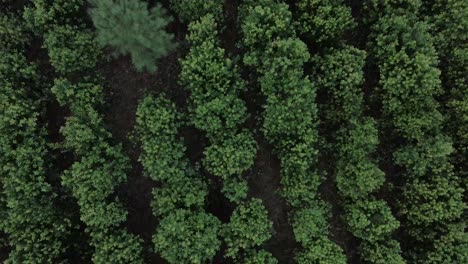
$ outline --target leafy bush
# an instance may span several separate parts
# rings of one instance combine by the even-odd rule
[[[314,244],[314,243],[318,238],[327,236],[328,222],[327,223],[328,213],[326,209],[319,206],[314,206],[314,208],[307,209],[303,209],[296,212],[291,220],[293,230],[296,241],[300,243],[306,247]]]
[[[208,192],[206,184],[190,166],[188,161],[184,156],[185,148],[177,135],[180,124],[180,115],[176,110],[175,105],[162,96],[158,97],[146,96],[140,104],[137,110],[136,131],[143,150],[140,159],[143,165],[146,175],[152,179],[161,183],[162,187],[153,189],[153,197],[152,206],[155,215],[163,218],[153,238],[156,250],[170,263],[201,263],[213,258],[221,244],[217,234],[221,224],[219,220],[210,214],[203,212],[204,203]]]
[[[300,0],[297,4],[298,14],[298,21],[299,31],[309,37],[313,41],[317,43],[329,43],[341,38],[345,31],[352,29],[355,24],[351,14],[351,8],[343,4],[343,0]]]
[[[225,241],[227,245],[227,250],[225,255],[234,259],[238,259],[240,254],[253,249],[258,246],[260,246],[271,237],[272,223],[268,218],[268,214],[260,199],[253,198],[245,204],[241,204],[237,206],[232,215],[229,222],[226,226],[225,235]]]
[[[298,264],[318,263],[329,264],[343,264],[347,263],[346,256],[341,248],[326,237],[321,237],[308,246],[302,251],[297,254],[295,258]]]
[[[65,243],[70,233],[70,221],[60,212],[55,207],[56,197],[51,186],[47,181],[47,167],[46,156],[47,152],[43,129],[39,126],[39,120],[43,105],[31,95],[31,88],[37,86],[39,78],[36,66],[28,63],[24,55],[12,50],[0,56],[0,174],[2,206],[0,229],[8,235],[8,241],[11,251],[5,263],[55,263],[61,261],[68,247]],[[7,43],[14,43],[16,40],[10,39]]]
[[[204,153],[205,154],[204,165],[209,172],[223,178],[225,181],[229,176],[239,175],[253,165],[256,155],[256,143],[253,138],[251,133],[245,131],[226,139],[218,144],[209,146]]]
[[[132,58],[133,63],[138,70],[146,69],[151,72],[156,72],[156,61],[170,52],[176,46],[173,42],[173,35],[166,32],[165,29],[172,20],[168,17],[164,8],[158,4],[150,10],[147,9],[147,5],[144,1],[124,0],[115,1],[111,0],[93,0],[94,8],[90,9],[90,14],[97,31],[97,41],[103,45],[109,45],[116,49],[116,54],[130,54]]]
[[[180,20],[184,22],[190,22],[195,21],[202,17],[209,14],[213,15],[216,20],[220,20],[222,17],[223,9],[222,9],[224,1],[222,0],[171,0],[171,6],[174,11],[178,14]]]
[[[101,50],[96,42],[95,43],[93,32],[73,26],[65,25],[63,26],[58,26],[53,28],[45,35],[44,46],[47,50],[49,55],[50,61],[55,70],[61,74],[65,74],[78,71],[88,70],[94,68],[101,54]]]
[[[364,120],[364,121],[353,123],[351,121],[349,126],[342,129],[338,134],[337,140],[339,149],[338,151],[339,159],[336,164],[336,180],[339,191],[346,197],[355,200],[360,199],[366,199],[369,194],[378,190],[383,184],[385,180],[385,175],[372,160],[371,155],[374,151],[379,141],[378,139],[376,125],[372,120]]]
[[[187,38],[191,46],[189,53],[181,62],[182,70],[180,76],[180,83],[190,91],[190,111],[193,124],[199,129],[205,132],[210,144],[204,151],[203,164],[208,172],[223,179],[224,184],[222,191],[230,201],[239,204],[247,197],[248,186],[246,181],[241,177],[242,173],[248,169],[254,164],[257,146],[252,134],[246,130],[241,130],[242,125],[248,117],[245,102],[240,98],[240,94],[245,88],[245,84],[241,77],[238,69],[231,59],[225,57],[225,50],[219,46],[217,35],[217,14],[210,13],[189,24],[189,34]]]
[[[0,51],[9,51],[22,48],[28,41],[30,37],[26,30],[25,31],[24,24],[18,16],[0,13],[0,45],[1,43]]]
[[[398,264],[402,264],[406,263],[401,254],[400,246],[398,242],[390,239],[390,240],[381,241],[377,242],[372,242],[364,241],[361,245],[360,249],[362,253],[361,254],[364,260],[370,263],[383,264],[391,263]]]
[[[347,207],[346,222],[350,227],[351,232],[357,237],[362,238],[363,240],[375,242],[389,236],[393,230],[399,227],[398,221],[394,218],[388,205],[383,201],[369,199],[350,205]]]
[[[157,252],[170,263],[203,263],[212,259],[216,253],[221,243],[218,237],[218,232],[221,224],[219,220],[213,216],[202,212],[192,212],[184,210],[176,210],[163,219],[160,224],[153,239]]]
[[[57,25],[78,24],[82,23],[78,17],[80,15],[85,2],[84,0],[32,0],[32,5],[24,9],[23,16],[28,27],[34,31],[35,33],[40,35],[45,33],[53,27]]]
[[[277,264],[278,262],[270,253],[264,250],[255,251],[255,250],[248,253],[246,258],[244,258],[244,263],[247,264]]]

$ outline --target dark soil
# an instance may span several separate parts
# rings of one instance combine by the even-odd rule
[[[278,159],[271,154],[271,150],[264,140],[260,138],[256,162],[249,179],[249,194],[253,197],[262,199],[263,203],[268,210],[269,218],[273,223],[273,237],[265,244],[267,251],[271,252],[278,261],[285,264],[293,263],[293,252],[297,245],[294,239],[292,228],[288,221],[288,217],[289,209],[285,200],[279,195],[280,185],[280,163]]]

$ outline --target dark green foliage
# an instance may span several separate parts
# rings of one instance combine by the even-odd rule
[[[80,207],[80,218],[87,226],[92,238],[91,242],[95,249],[92,260],[96,263],[142,263],[140,239],[120,228],[121,224],[126,220],[127,214],[122,204],[115,198],[110,198],[115,191],[115,188],[126,180],[126,172],[129,167],[129,160],[124,154],[120,145],[110,145],[111,135],[104,128],[102,117],[94,109],[102,99],[102,87],[93,83],[80,83],[75,85],[63,79],[58,79],[52,90],[57,96],[60,103],[65,104],[70,103],[70,108],[74,115],[68,119],[61,131],[65,138],[64,147],[75,154],[76,159],[71,168],[65,171],[62,177],[62,182],[65,187],[70,188]]]
[[[343,4],[343,0],[299,0],[296,5],[297,5],[299,31],[303,34],[310,38],[313,42],[322,44],[325,43],[329,43],[341,38],[344,32],[353,28],[355,23],[351,15],[351,8]]]
[[[373,161],[370,155],[374,152],[378,143],[377,130],[373,121],[369,119],[361,122],[357,121],[349,122],[349,126],[340,130],[337,138],[339,149],[338,151],[339,159],[336,164],[336,180],[339,191],[346,197],[355,200],[361,199],[366,199],[368,195],[378,190],[383,184],[385,180],[385,175],[377,166]]]
[[[155,98],[148,96],[142,102],[137,111],[137,125],[136,130],[140,141],[142,145],[143,152],[140,159],[145,169],[145,174],[153,180],[163,183],[162,188],[157,188],[153,189],[154,199],[152,203],[155,214],[161,216],[165,216],[179,208],[197,210],[203,208],[207,191],[207,186],[192,168],[190,168],[188,160],[184,157],[185,149],[181,141],[177,137],[178,130],[180,123],[180,115],[176,112],[175,107],[172,103],[163,97]]]
[[[241,30],[243,34],[242,45],[245,51],[244,63],[254,69],[258,75],[258,82],[262,92],[266,99],[264,106],[262,129],[267,139],[274,147],[274,151],[278,156],[281,162],[281,174],[282,194],[286,199],[289,205],[293,207],[294,217],[292,221],[295,231],[295,240],[300,243],[303,250],[296,254],[296,260],[300,263],[316,263],[327,260],[331,263],[346,263],[346,258],[342,249],[328,239],[328,231],[326,207],[320,207],[319,217],[315,219],[310,219],[316,211],[304,209],[317,206],[322,203],[317,194],[321,180],[315,170],[317,154],[315,147],[317,140],[317,108],[315,102],[315,87],[303,73],[303,64],[310,58],[306,45],[296,37],[292,28],[292,15],[285,4],[270,0],[259,1],[246,1],[240,11]],[[307,236],[314,232],[315,238]]]
[[[213,216],[202,212],[196,212],[181,210],[177,210],[172,212],[162,220],[153,239],[157,252],[170,263],[205,263],[213,258],[221,244],[217,234],[221,224],[219,220]]]
[[[230,219],[230,221],[226,226],[225,235],[225,239],[227,246],[227,250],[225,255],[234,259],[238,259],[244,253],[252,250],[261,245],[271,237],[272,223],[268,218],[267,212],[260,199],[251,198],[251,200],[244,204],[239,205],[234,211]]]
[[[73,82],[63,78],[57,78],[52,90],[60,104],[69,108],[71,113],[61,131],[64,138],[62,145],[64,150],[73,153],[75,159],[71,167],[64,171],[62,177],[62,184],[71,191],[79,206],[80,218],[86,226],[86,230],[89,234],[91,239],[90,243],[94,250],[92,257],[93,263],[143,263],[141,240],[124,229],[122,225],[126,220],[127,214],[126,210],[115,195],[116,188],[126,180],[126,173],[129,168],[129,159],[125,156],[121,146],[112,143],[112,136],[105,128],[102,116],[95,110],[103,103],[103,94],[102,87],[96,83],[96,77],[84,77],[79,78],[83,82]],[[95,67],[101,50],[95,43],[91,32],[86,29],[78,18],[73,19],[73,14],[81,9],[83,1],[34,1],[34,5],[25,11],[24,15],[38,35],[45,39],[45,47],[57,73],[68,76],[75,72],[88,72]]]
[[[0,13],[0,44],[1,42],[0,52],[3,51],[7,52],[13,50],[18,50],[23,48],[25,43],[29,40],[30,37],[27,31],[25,30],[23,21],[17,16],[6,13]]]
[[[455,172],[464,180],[465,190],[468,185],[468,173],[466,169],[462,169],[468,164],[467,158],[468,154],[468,81],[467,77],[468,67],[468,34],[465,33],[468,26],[468,2],[461,0],[456,0],[442,1],[438,0],[427,3],[430,6],[427,11],[427,16],[426,20],[430,23],[429,29],[434,37],[434,44],[440,60],[439,67],[441,71],[441,78],[444,91],[442,105],[448,119],[446,130],[452,139],[455,150],[452,155],[452,161],[455,166]]]
[[[346,209],[347,213],[346,218],[346,222],[350,227],[351,232],[357,237],[367,241],[373,242],[381,240],[389,236],[392,232],[394,230],[399,227],[398,221],[394,218],[388,205],[384,201],[368,199],[349,205]]]
[[[114,48],[117,54],[130,54],[133,63],[137,70],[141,71],[145,69],[151,72],[157,71],[156,61],[160,58],[168,54],[176,46],[173,42],[173,35],[166,32],[165,29],[172,19],[167,16],[165,9],[159,4],[149,10],[146,3],[142,1],[130,0],[92,0],[94,7],[89,12],[97,31],[97,41],[103,45],[108,45]]]
[[[175,105],[163,97],[155,98],[151,96],[146,96],[137,109],[137,124],[136,131],[143,150],[140,160],[145,170],[145,174],[152,179],[161,183],[162,187],[153,189],[154,198],[152,204],[155,215],[162,218],[153,240],[157,252],[170,263],[202,263],[213,258],[221,244],[218,230],[221,226],[220,220],[211,215],[203,212],[204,205],[207,194],[207,185],[189,165],[189,161],[184,157],[185,147],[177,136],[180,123],[180,115],[176,110]]]
[[[64,26],[58,26],[53,28],[45,35],[44,46],[48,51],[50,62],[57,72],[61,74],[65,74],[94,68],[101,54],[101,49],[95,41],[94,38],[94,34],[90,31],[73,26],[66,25]]]
[[[242,124],[248,117],[246,106],[244,101],[240,99],[240,93],[245,89],[245,85],[235,64],[229,58],[225,58],[225,51],[219,45],[217,38],[217,23],[211,13],[188,25],[190,33],[188,39],[192,46],[187,57],[181,60],[182,70],[179,81],[191,92],[190,101],[190,110],[194,126],[205,132],[211,144],[205,150],[203,163],[209,172],[225,180],[225,184],[236,188],[230,189],[225,186],[223,190],[232,201],[238,202],[246,196],[246,184],[243,179],[236,178],[253,165],[256,154],[256,143],[249,131],[240,129]]]
[[[270,253],[264,250],[260,250],[258,251],[254,250],[250,252],[249,252],[245,258],[244,259],[244,263],[247,264],[277,264],[278,262]]]
[[[195,21],[204,16],[209,14],[213,15],[216,20],[220,20],[222,18],[223,8],[223,0],[170,0],[172,9],[178,14],[179,18],[183,22],[190,22]]]
[[[12,249],[5,263],[56,263],[62,260],[67,247],[65,242],[69,233],[70,221],[57,211],[54,203],[56,198],[51,186],[47,181],[47,170],[48,166],[46,161],[47,151],[43,130],[39,124],[39,120],[43,105],[35,97],[31,91],[40,87],[36,66],[28,63],[21,53],[9,49],[8,53],[2,51],[0,55],[0,176],[2,199],[0,230],[8,235],[8,242]],[[13,37],[6,42],[14,46],[21,47],[21,39]]]
[[[343,264],[347,263],[346,256],[341,248],[336,244],[326,237],[321,237],[310,245],[304,248],[304,250],[298,253],[295,258],[298,264],[320,263],[327,264]]]
[[[82,12],[82,8],[85,2],[84,0],[32,0],[32,5],[25,8],[23,15],[27,25],[33,31],[38,34],[43,34],[56,25],[77,24],[81,24],[79,16]]]
[[[403,194],[400,200],[400,210],[405,218],[403,223],[410,238],[406,242],[408,249],[407,255],[411,260],[420,263],[441,263],[437,261],[455,263],[464,257],[458,246],[460,238],[445,241],[443,251],[439,246],[445,235],[450,232],[450,226],[459,222],[466,205],[463,201],[463,189],[460,185],[460,178],[454,175],[452,166],[449,161],[449,156],[453,151],[451,141],[442,132],[444,118],[438,109],[439,105],[435,98],[442,93],[439,77],[440,73],[436,67],[438,62],[433,45],[433,39],[428,33],[427,24],[417,21],[412,8],[401,8],[395,11],[388,7],[385,15],[381,15],[373,27],[375,41],[374,48],[374,55],[378,62],[380,74],[380,93],[383,103],[383,117],[394,134],[396,139],[403,143],[393,152],[394,162],[401,167],[401,176],[404,180]]]
[[[401,254],[400,244],[395,240],[390,239],[390,240],[381,241],[377,242],[371,241],[364,241],[361,245],[360,249],[362,253],[361,254],[365,262],[369,263],[382,264],[386,264],[390,263],[395,264],[402,264],[406,263]]]
[[[256,155],[256,143],[249,132],[245,131],[227,139],[220,144],[212,145],[205,150],[206,157],[204,160],[204,164],[207,170],[216,175],[220,175],[225,181],[229,176],[238,175],[252,166]]]
[[[341,41],[346,30],[351,29],[355,23],[351,15],[351,9],[341,1],[300,1],[298,5],[299,19],[303,24],[301,28],[322,53],[314,57],[312,61],[315,65],[315,80],[324,99],[320,106],[320,114],[325,130],[325,138],[330,146],[325,152],[330,152],[330,156],[336,158],[335,162],[329,165],[329,169],[335,177],[339,192],[344,199],[345,222],[350,232],[361,240],[361,247],[370,244],[375,245],[380,252],[369,250],[360,252],[362,260],[367,261],[385,255],[389,255],[400,263],[404,261],[400,256],[399,244],[391,239],[392,232],[399,227],[399,222],[394,218],[388,205],[384,201],[375,199],[372,195],[381,188],[385,180],[385,175],[378,167],[372,156],[379,143],[378,132],[375,122],[370,118],[363,116],[364,106],[364,95],[362,88],[364,81],[364,68],[366,53]],[[388,240],[395,248],[388,249],[384,245]]]

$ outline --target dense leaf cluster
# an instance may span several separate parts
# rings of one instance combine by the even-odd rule
[[[468,2],[461,0],[438,1],[428,2],[427,19],[430,24],[429,29],[434,37],[434,45],[439,56],[439,68],[441,71],[441,78],[444,91],[442,102],[448,118],[447,127],[447,131],[450,135],[453,141],[454,151],[452,160],[458,175],[465,180],[465,190],[468,185],[468,172],[465,168],[468,163],[468,82],[467,76],[468,68],[468,36],[465,29],[468,28]]]
[[[60,104],[69,108],[72,113],[61,130],[64,137],[63,147],[74,154],[75,160],[71,167],[62,174],[62,184],[71,190],[72,194],[77,200],[80,210],[80,217],[91,237],[91,244],[94,248],[92,259],[96,263],[142,263],[142,248],[140,239],[126,231],[122,226],[126,219],[127,213],[124,207],[114,195],[115,189],[127,179],[126,172],[129,167],[129,161],[123,152],[122,147],[112,143],[112,136],[105,128],[101,114],[97,110],[103,102],[103,88],[97,81],[97,77],[83,77],[81,82],[76,82],[69,80],[73,73],[79,72],[85,74],[95,67],[101,51],[94,41],[94,36],[79,19],[73,20],[61,17],[67,16],[82,9],[82,1],[48,1],[38,0],[33,2],[33,6],[25,11],[25,16],[38,34],[44,36],[44,46],[48,52],[51,63],[60,77],[56,79],[51,89]]]
[[[0,92],[0,180],[2,195],[0,199],[0,230],[8,235],[8,242],[12,249],[5,263],[56,263],[63,260],[63,256],[67,249],[65,242],[70,231],[70,221],[57,210],[55,193],[48,181],[47,151],[43,128],[39,124],[44,106],[37,96],[36,91],[41,87],[38,72],[36,65],[29,63],[20,51],[25,44],[25,33],[21,19],[12,15],[2,14],[0,28]]]
[[[153,239],[156,250],[165,259],[170,263],[203,263],[213,258],[221,244],[219,233],[221,222],[211,214],[204,212],[205,200],[208,193],[207,185],[200,175],[190,165],[188,160],[185,156],[185,148],[182,142],[178,137],[178,130],[181,124],[180,115],[175,109],[175,105],[163,97],[154,98],[148,95],[140,104],[137,111],[137,125],[136,129],[143,151],[140,160],[145,170],[145,174],[153,180],[161,183],[162,187],[153,189],[154,198],[152,204],[155,215],[162,219]]]
[[[442,131],[444,119],[438,109],[439,105],[435,98],[441,93],[440,72],[436,67],[438,62],[433,45],[433,39],[428,33],[428,25],[419,21],[411,8],[405,9],[400,7],[397,13],[387,3],[382,10],[377,10],[381,15],[373,26],[375,57],[378,62],[380,77],[380,93],[383,103],[383,116],[388,123],[389,128],[403,144],[397,147],[393,154],[394,161],[401,169],[401,175],[405,179],[400,207],[405,219],[405,228],[413,243],[409,244],[409,257],[422,263],[463,262],[466,258],[466,239],[458,240],[457,233],[451,233],[461,228],[460,218],[466,206],[463,202],[463,188],[461,188],[459,176],[454,174],[449,158],[453,150],[451,141]],[[413,5],[419,5],[414,0]]]
[[[292,28],[292,15],[287,5],[270,0],[246,1],[240,11],[241,29],[243,34],[242,45],[246,53],[244,57],[244,63],[255,69],[258,76],[258,83],[263,94],[266,98],[263,115],[263,132],[281,161],[282,193],[286,200],[294,209],[291,219],[296,240],[301,244],[302,249],[296,256],[296,260],[300,263],[315,263],[326,261],[333,263],[345,263],[346,259],[341,249],[328,239],[328,226],[326,222],[328,215],[326,206],[318,206],[321,202],[317,194],[321,180],[316,171],[316,157],[317,153],[315,146],[317,139],[317,108],[315,102],[315,87],[303,73],[303,64],[310,58],[306,45],[297,38]]]
[[[192,46],[188,55],[181,61],[182,69],[180,77],[180,83],[191,92],[190,101],[190,109],[194,126],[205,132],[211,144],[205,151],[204,165],[209,172],[221,178],[225,181],[238,177],[246,170],[253,165],[256,153],[256,144],[251,133],[240,128],[248,116],[245,102],[239,97],[241,92],[245,89],[245,84],[240,77],[238,69],[232,60],[225,58],[224,49],[220,47],[217,38],[217,24],[213,16],[209,14],[190,24],[188,40]],[[247,192],[230,195],[230,199],[246,198]],[[245,189],[239,188],[239,192]],[[233,200],[237,203],[241,200]]]

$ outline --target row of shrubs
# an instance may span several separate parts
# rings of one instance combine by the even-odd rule
[[[371,42],[372,57],[377,63],[380,78],[377,94],[382,103],[382,124],[392,137],[388,142],[395,142],[389,147],[393,154],[393,161],[398,169],[398,177],[403,179],[399,204],[405,234],[408,238],[402,241],[408,261],[419,263],[466,263],[466,240],[463,229],[465,225],[461,218],[466,206],[463,201],[463,189],[460,184],[460,175],[455,174],[450,159],[453,148],[451,140],[443,131],[445,117],[439,110],[439,104],[436,100],[442,93],[437,54],[433,44],[435,39],[429,34],[428,25],[419,18],[418,14],[421,9],[421,2],[413,0],[392,2],[370,1],[367,6],[372,27]]]
[[[464,181],[465,191],[468,186],[468,174],[465,168],[468,163],[467,159],[468,155],[468,84],[467,76],[468,68],[468,44],[466,30],[468,27],[468,2],[461,0],[450,0],[446,1],[436,0],[438,1],[425,2],[424,16],[429,24],[429,29],[434,37],[434,43],[439,59],[439,68],[441,72],[442,87],[445,89],[442,98],[443,109],[448,119],[446,123],[447,130],[453,141],[454,151],[452,155],[452,163],[454,164],[456,172]]]
[[[310,57],[307,47],[295,34],[293,17],[286,4],[272,0],[262,0],[258,1],[245,1],[241,7],[240,14],[240,23],[242,35],[241,46],[245,53],[243,62],[252,69],[252,77],[257,79],[257,83],[265,99],[262,130],[266,138],[271,144],[281,163],[281,180],[282,188],[281,193],[291,207],[290,221],[292,225],[295,239],[299,244],[295,258],[298,263],[346,263],[346,258],[342,249],[328,238],[328,230],[329,206],[318,196],[318,186],[323,182],[316,169],[317,164],[317,106],[315,102],[316,86],[303,74],[303,67]]]
[[[90,244],[93,248],[92,259],[94,263],[143,263],[141,239],[127,232],[123,224],[126,220],[127,212],[115,193],[117,187],[126,181],[130,163],[120,144],[113,143],[112,135],[106,130],[102,115],[98,111],[104,101],[104,90],[99,76],[93,72],[102,56],[102,47],[96,42],[94,33],[80,17],[85,9],[85,2],[81,0],[62,0],[58,1],[33,0],[31,6],[26,8],[24,16],[30,27],[38,37],[43,38],[43,46],[47,52],[56,77],[51,90],[59,104],[69,109],[71,113],[61,131],[64,138],[62,145],[63,151],[73,153],[74,163],[62,174],[62,184],[71,191],[79,206],[80,218],[91,238]]]
[[[181,65],[180,84],[190,92],[189,103],[189,114],[191,122],[194,126],[205,133],[210,145],[204,150],[204,157],[202,162],[207,172],[223,180],[222,192],[236,207],[226,227],[223,237],[226,247],[225,256],[237,262],[248,263],[278,263],[271,254],[261,249],[263,243],[271,237],[272,223],[268,218],[267,212],[260,199],[249,198],[247,181],[243,176],[244,172],[254,165],[257,149],[257,145],[250,130],[241,128],[249,116],[247,112],[246,104],[241,98],[241,94],[246,88],[246,83],[241,78],[238,67],[234,61],[226,57],[225,51],[221,46],[218,39],[218,29],[223,20],[223,1],[214,0],[210,1],[188,1],[174,0],[172,6],[182,21],[189,23],[187,40],[190,45],[190,49],[186,57],[180,60]]]
[[[297,19],[300,33],[308,42],[310,47],[317,50],[318,54],[312,58],[314,82],[318,85],[319,93],[323,95],[319,105],[320,120],[330,148],[328,152],[334,162],[328,164],[330,175],[335,177],[338,190],[343,200],[344,214],[344,221],[349,231],[356,237],[360,239],[360,255],[362,260],[367,263],[405,263],[402,257],[399,243],[391,238],[392,232],[399,227],[399,223],[394,217],[388,204],[374,195],[382,187],[385,181],[385,174],[381,171],[373,158],[373,154],[379,144],[378,131],[374,120],[363,115],[364,107],[364,94],[362,90],[364,81],[365,52],[346,44],[344,40],[344,34],[354,29],[357,24],[351,14],[351,8],[345,5],[342,0],[322,1],[303,0],[297,2]]]
[[[62,213],[56,205],[57,199],[48,177],[49,167],[47,155],[48,151],[45,135],[45,131],[40,121],[44,113],[45,105],[41,97],[43,87],[37,65],[28,61],[23,53],[29,42],[30,37],[19,12],[5,8],[0,11],[0,165],[0,231],[5,234],[1,242],[9,246],[11,250],[5,263],[56,263],[61,261],[68,249],[68,245],[64,243],[68,237],[71,227],[71,222]]]

